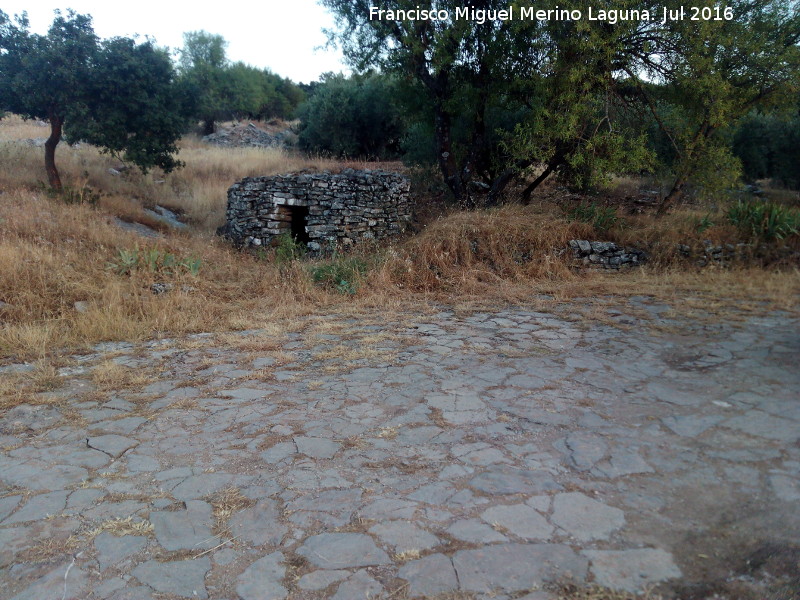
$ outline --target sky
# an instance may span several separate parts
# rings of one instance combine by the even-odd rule
[[[155,39],[158,45],[176,49],[181,47],[183,32],[201,30],[222,35],[228,42],[227,55],[230,60],[244,62],[260,68],[265,67],[296,82],[313,82],[324,72],[348,72],[339,51],[318,49],[328,41],[321,29],[333,27],[333,17],[314,0],[263,0],[259,1],[225,0],[206,1],[142,0],[116,2],[105,0],[66,0],[62,3],[34,0],[2,0],[0,7],[6,14],[13,15],[27,10],[32,31],[45,34],[52,21],[54,10],[71,8],[82,14],[91,14],[95,31],[101,37],[147,35]]]

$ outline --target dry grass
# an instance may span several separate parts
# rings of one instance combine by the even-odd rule
[[[422,233],[398,242],[384,251],[359,250],[373,267],[355,296],[344,296],[313,284],[305,263],[277,264],[236,251],[211,234],[222,221],[227,187],[242,176],[304,169],[339,169],[343,164],[293,157],[275,150],[214,148],[189,137],[182,142],[185,169],[169,175],[128,171],[117,177],[107,172],[119,162],[89,146],[59,146],[57,158],[65,183],[75,189],[93,189],[103,193],[98,205],[69,204],[48,197],[37,184],[43,180],[42,149],[9,140],[44,137],[48,129],[11,117],[0,121],[0,189],[4,190],[0,204],[0,358],[42,359],[66,348],[83,348],[100,341],[133,341],[194,333],[265,328],[265,335],[224,337],[218,340],[238,350],[255,353],[275,351],[285,330],[307,316],[324,311],[347,317],[423,310],[427,304],[447,303],[466,309],[509,302],[539,306],[588,297],[650,294],[685,307],[719,307],[734,304],[745,310],[796,309],[800,280],[798,269],[735,268],[698,270],[678,260],[673,244],[691,239],[729,240],[736,232],[718,225],[698,235],[694,226],[702,211],[684,210],[660,221],[646,215],[629,216],[626,227],[598,237],[587,224],[567,222],[554,202],[470,212],[455,212],[430,222]],[[648,267],[620,274],[575,270],[562,250],[570,238],[600,238],[651,248],[653,260]],[[199,275],[157,273],[142,268],[124,276],[107,267],[124,251],[136,248],[201,260]],[[162,239],[146,240],[113,225],[113,217],[150,223],[141,208],[158,203],[185,213],[193,227],[185,233],[165,232]],[[358,350],[343,345],[323,351],[317,358],[339,363],[365,359],[392,359],[378,345],[391,339],[375,335]],[[347,334],[351,326],[321,319],[310,321],[307,335]],[[156,282],[173,283],[173,291],[155,296],[149,287]],[[86,311],[76,310],[75,302],[86,302]],[[207,345],[206,339],[186,344]],[[115,385],[111,372],[107,385]]]
[[[140,388],[154,381],[153,377],[137,369],[134,369],[117,364],[112,359],[101,363],[94,368],[92,372],[92,380],[98,391],[104,391]]]
[[[125,518],[115,518],[104,521],[99,526],[88,533],[89,537],[93,538],[103,532],[107,532],[118,537],[129,535],[149,535],[153,533],[154,529],[152,524],[146,520],[140,520],[134,521],[133,515]]]

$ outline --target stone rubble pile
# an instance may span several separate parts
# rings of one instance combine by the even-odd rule
[[[223,128],[212,134],[207,135],[202,138],[205,142],[220,146],[231,147],[282,147],[291,144],[294,134],[288,129],[273,135],[257,127],[252,122],[247,125],[237,124],[230,128]]]
[[[582,265],[599,267],[609,269],[619,269],[625,266],[637,266],[646,262],[647,256],[645,252],[634,248],[624,248],[612,242],[589,241],[583,240],[570,240],[569,245],[573,252],[574,257],[579,260]]]
[[[231,187],[228,192],[227,224],[217,232],[241,246],[270,246],[276,237],[284,233],[297,233],[298,219],[302,219],[300,226],[307,238],[307,249],[311,255],[318,255],[368,239],[380,240],[403,231],[412,219],[412,202],[409,196],[410,182],[408,178],[399,174],[384,171],[347,169],[340,173],[291,174],[245,178]]]

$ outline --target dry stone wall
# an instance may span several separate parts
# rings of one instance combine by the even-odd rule
[[[228,191],[227,223],[221,232],[240,246],[270,246],[280,234],[291,233],[298,240],[305,243],[310,254],[321,254],[337,248],[342,249],[364,240],[380,240],[403,231],[411,220],[412,204],[409,196],[410,182],[406,176],[385,171],[348,169],[340,173],[292,174],[246,178],[234,184]]]

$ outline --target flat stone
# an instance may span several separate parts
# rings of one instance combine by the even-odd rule
[[[14,464],[4,467],[0,465],[0,480],[11,486],[25,487],[32,490],[60,490],[79,484],[88,478],[88,471],[82,467],[66,465],[46,465],[39,463],[35,465],[27,464]]]
[[[102,431],[108,434],[112,433],[121,434],[130,434],[141,425],[147,421],[145,418],[139,417],[126,417],[116,420],[109,420],[94,424],[89,428],[92,430]]]
[[[13,433],[18,430],[25,430],[38,431],[52,427],[62,418],[61,412],[54,408],[50,408],[45,406],[34,406],[26,404],[21,404],[7,411],[0,420],[0,433]]]
[[[186,501],[186,510],[180,511],[155,511],[150,513],[150,521],[153,525],[156,537],[160,545],[168,551],[206,549],[214,547],[218,542],[211,532],[211,524],[212,510],[210,505],[205,502],[197,500]]]
[[[486,471],[473,478],[469,483],[471,487],[490,495],[526,493],[531,494],[539,494],[547,491],[560,490],[561,486],[546,472],[517,469],[506,467]]]
[[[239,539],[259,546],[267,544],[278,545],[287,533],[287,527],[280,520],[281,516],[274,502],[270,500],[260,500],[254,506],[235,513],[230,519],[229,523],[232,534]]]
[[[717,415],[683,415],[679,416],[668,416],[661,419],[662,423],[676,434],[685,437],[696,437],[721,422],[725,417]]]
[[[134,587],[125,587],[127,588],[117,590],[107,597],[107,600],[155,600],[152,592],[149,588],[142,586],[138,586]]]
[[[147,538],[140,536],[135,536],[129,535],[118,537],[107,532],[103,532],[94,538],[94,544],[98,553],[97,558],[101,572],[111,566],[143,549],[147,544]]]
[[[769,477],[769,481],[773,491],[778,498],[786,502],[795,502],[800,500],[800,480],[786,476],[776,474]]]
[[[534,589],[548,582],[564,579],[579,583],[585,580],[589,560],[577,554],[568,546],[559,544],[501,544],[473,550],[463,550],[456,553],[452,559],[462,591],[493,592],[497,590],[505,592],[516,592]]]
[[[50,516],[61,514],[65,510],[67,498],[70,492],[63,490],[32,496],[20,509],[3,521],[3,525],[9,525],[22,522],[42,520]]]
[[[594,500],[579,492],[557,494],[553,501],[553,513],[551,517],[552,522],[580,541],[588,541],[598,539],[605,539],[615,530],[621,527],[625,522],[623,511]]]
[[[19,495],[14,496],[9,496],[0,498],[0,523],[18,506],[19,502],[23,497]]]
[[[268,397],[271,393],[265,390],[254,388],[238,388],[230,390],[225,390],[219,393],[222,396],[229,397],[238,400],[242,400],[246,401],[249,400],[264,399]]]
[[[674,578],[681,577],[681,572],[674,562],[671,554],[659,549],[635,549],[620,551],[585,550],[581,553],[591,560],[591,571],[597,584],[611,589],[627,591],[633,593],[640,593],[653,584]]]
[[[136,440],[115,434],[112,434],[94,437],[90,437],[87,442],[90,447],[103,452],[114,458],[118,458],[128,450],[135,447],[140,443]]]
[[[289,592],[280,584],[285,576],[284,557],[281,552],[274,552],[252,563],[237,579],[236,591],[241,600],[283,600]]]
[[[447,528],[447,533],[460,540],[473,543],[484,543],[503,542],[508,541],[506,537],[491,527],[476,519],[465,519],[457,521]]]
[[[553,532],[553,528],[543,516],[535,509],[524,504],[515,505],[500,505],[492,507],[482,513],[483,520],[492,525],[496,524],[518,537],[530,540],[549,540]]]
[[[200,475],[196,475],[188,477],[182,481],[171,490],[172,496],[179,500],[186,501],[201,498],[227,487],[231,485],[235,479],[234,475],[223,473],[205,473]]]
[[[365,518],[380,520],[385,519],[410,519],[414,517],[418,507],[417,503],[397,498],[380,498],[360,510],[360,515]]]
[[[379,537],[382,542],[393,547],[396,553],[400,553],[412,550],[426,550],[435,547],[441,542],[435,535],[418,527],[413,523],[406,521],[391,521],[389,522],[377,524],[370,528],[370,533]]]
[[[107,579],[93,586],[92,592],[98,599],[106,600],[116,592],[125,588],[127,583],[120,577],[112,577],[114,578]]]
[[[36,581],[26,589],[12,598],[11,600],[57,599],[72,600],[83,600],[88,592],[89,584],[89,578],[86,572],[76,565],[70,560],[61,564]]]
[[[573,467],[580,471],[585,471],[589,470],[606,456],[608,451],[608,445],[600,436],[585,432],[573,432],[566,437],[565,442],[566,446],[571,452],[570,457]]]
[[[336,593],[331,600],[349,600],[365,598],[366,599],[378,597],[381,592],[383,592],[383,588],[378,582],[363,571],[358,571],[348,579],[339,585]]]
[[[722,424],[726,427],[735,429],[754,436],[790,443],[800,438],[800,430],[797,423],[773,416],[759,410],[751,410],[740,416],[727,420]]]
[[[323,590],[332,584],[345,579],[349,577],[351,573],[345,570],[317,570],[306,574],[301,577],[298,582],[299,589],[314,591]]]
[[[130,453],[126,457],[126,464],[128,471],[137,473],[142,472],[154,472],[160,470],[160,463],[154,458],[149,456]]]
[[[398,570],[398,577],[404,579],[409,583],[408,592],[410,596],[432,596],[458,589],[459,585],[454,566],[450,558],[442,554],[434,554],[407,563]]]
[[[205,585],[205,577],[211,567],[210,559],[206,556],[183,561],[161,562],[154,560],[150,560],[137,566],[132,572],[133,576],[156,591],[167,594],[174,594],[181,597],[207,599],[208,595]]]
[[[390,564],[391,562],[387,554],[376,546],[373,540],[368,535],[353,533],[324,533],[307,538],[297,553],[303,555],[314,565],[326,569],[337,569],[378,565]]]
[[[318,459],[328,459],[333,457],[340,447],[340,444],[324,438],[312,437],[295,437],[294,440],[300,453]]]

